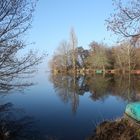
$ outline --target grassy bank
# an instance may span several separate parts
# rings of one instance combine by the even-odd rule
[[[133,123],[127,119],[126,118],[122,118],[122,119],[117,120],[113,122],[114,121],[108,121],[104,122],[97,127],[95,131],[94,135],[92,135],[88,138],[86,139],[89,140],[140,140],[140,126]]]

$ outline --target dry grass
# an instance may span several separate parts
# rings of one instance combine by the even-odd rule
[[[128,120],[123,118],[124,119],[120,119],[113,122],[107,121],[106,121],[99,125],[96,129],[95,135],[90,136],[87,140],[140,140],[140,127],[136,125],[135,125]]]

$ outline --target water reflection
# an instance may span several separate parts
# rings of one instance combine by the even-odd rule
[[[115,96],[119,96],[120,97],[124,100],[129,102],[131,101],[135,101],[139,99],[140,99],[140,76],[137,76],[133,75],[129,78],[126,74],[126,76],[122,75],[105,75],[107,76],[99,75],[76,75],[74,76],[70,75],[56,74],[58,75],[51,74],[50,79],[51,82],[53,83],[55,91],[63,102],[66,103],[70,101],[72,106],[72,111],[75,113],[79,104],[79,96],[83,95],[88,92],[89,94],[90,92],[90,98],[94,101],[98,100],[102,100],[106,99],[109,95]]]
[[[59,96],[64,103],[66,103],[70,101],[71,101],[72,109],[73,113],[75,113],[77,109],[79,102],[79,95],[84,94],[85,90],[80,87],[84,87],[83,86],[82,84],[84,83],[80,83],[80,81],[84,82],[83,81],[81,78],[83,77],[75,77],[64,75],[66,76],[62,75],[52,75],[50,80],[53,82],[54,86],[54,88],[57,92]]]
[[[13,82],[11,85],[11,82],[6,82],[8,83],[0,83],[0,93],[5,95],[10,92],[14,90],[22,91],[26,88],[31,86],[35,84],[34,83],[30,83],[26,82],[20,83],[18,82],[13,84]]]
[[[10,71],[6,70],[8,71],[5,70],[5,74],[3,74],[0,70],[0,91],[1,95],[3,92],[4,94],[9,93],[12,91],[22,91],[27,87],[29,87],[35,84],[31,79],[34,77],[36,71],[32,68],[29,67],[25,68],[27,67],[23,68],[23,71],[21,70],[21,72],[17,73],[19,72],[15,72],[8,70]],[[18,68],[21,69],[22,69],[22,68]]]
[[[12,103],[7,103],[0,105],[0,139],[3,140],[36,140],[41,139],[41,135],[39,135],[39,131],[37,131],[36,127],[34,125],[35,121],[33,117],[27,116],[23,114],[25,113],[22,109],[14,108]]]

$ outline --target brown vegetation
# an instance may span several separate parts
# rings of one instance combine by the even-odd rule
[[[84,47],[79,47],[75,48],[75,51],[69,47],[68,43],[64,42],[62,42],[58,49],[60,51],[57,51],[50,62],[50,66],[52,71],[55,73],[81,73],[121,73],[125,74],[126,73],[139,74],[139,71],[135,71],[140,69],[140,63],[139,65],[140,55],[140,48],[138,47],[133,47],[128,40],[126,43],[126,41],[122,43],[112,47],[108,47],[108,46],[102,43],[98,43],[94,41],[90,44],[90,48],[89,50],[82,48]],[[73,55],[73,51],[74,53],[76,55]]]
[[[95,135],[91,136],[86,140],[140,140],[140,128],[136,125],[132,123],[126,119],[122,119],[118,120],[114,122],[104,122],[97,127],[96,130]]]

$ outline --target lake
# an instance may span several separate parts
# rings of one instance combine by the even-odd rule
[[[136,101],[140,99],[140,76],[131,76],[131,79],[128,79],[128,76],[121,76],[109,75],[105,76],[101,75],[83,75],[75,76],[59,74],[58,75],[54,75],[48,72],[42,72],[37,74],[34,78],[30,78],[29,82],[30,81],[34,81],[34,85],[23,88],[20,90],[18,89],[10,90],[6,93],[1,93],[0,98],[0,104],[1,102],[0,111],[0,120],[1,122],[0,127],[3,127],[5,129],[1,130],[6,135],[12,134],[12,138],[10,140],[48,140],[84,140],[91,135],[94,131],[97,125],[106,120],[114,120],[123,116],[127,104],[130,102]]]

